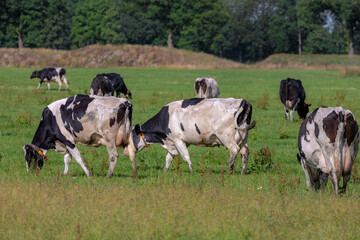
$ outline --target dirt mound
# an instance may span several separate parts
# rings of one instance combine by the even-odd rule
[[[29,49],[27,48],[20,51],[18,49],[0,48],[0,67],[35,67],[60,66],[65,67],[88,68],[125,67],[170,67],[177,68],[222,69],[247,68],[244,64],[220,58],[209,54],[192,52],[187,50],[171,49],[165,47],[141,45],[127,45],[93,45],[74,50]]]
[[[360,56],[358,55],[351,56],[347,55],[336,55],[314,54],[305,54],[301,55],[293,54],[274,54],[252,66],[253,68],[270,69],[277,69],[275,68],[284,69],[333,69],[340,70],[359,69],[360,63]]]

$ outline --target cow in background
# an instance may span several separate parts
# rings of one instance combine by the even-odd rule
[[[252,105],[243,99],[235,99],[231,98],[225,99],[214,99],[195,98],[172,102],[163,107],[155,116],[142,125],[136,125],[132,131],[132,137],[136,152],[151,144],[157,143],[167,150],[166,163],[165,167],[163,171],[168,171],[170,165],[174,156],[180,153],[184,161],[187,162],[190,173],[192,170],[192,166],[187,146],[192,145],[207,147],[223,145],[230,151],[230,158],[227,165],[230,172],[233,170],[234,162],[239,152],[242,156],[243,165],[242,170],[242,174],[246,173],[249,150],[247,142],[248,132],[256,125],[255,120],[250,124],[252,113]],[[124,155],[127,155],[130,150],[128,152],[124,151]]]
[[[99,77],[103,76],[108,78],[111,81],[113,89],[116,93],[116,97],[120,97],[120,93],[123,93],[126,98],[132,99],[132,94],[130,90],[128,90],[125,84],[121,75],[116,73],[104,73],[96,75],[96,78]]]
[[[196,97],[199,98],[218,98],[220,93],[219,90],[217,82],[212,78],[208,77],[204,77],[200,78],[197,78],[195,82],[195,89]]]
[[[298,146],[300,154],[297,154],[298,159],[304,171],[308,188],[320,189],[327,181],[328,175],[330,178],[334,194],[338,195],[338,182],[343,176],[343,186],[340,192],[345,192],[347,184],[351,176],[352,168],[358,152],[359,142],[359,136],[358,125],[352,112],[341,107],[320,107],[315,110],[305,119],[300,128],[298,138]]]
[[[90,95],[107,96],[113,96],[114,92],[114,89],[111,80],[105,76],[101,75],[98,75],[93,79],[90,90]]]
[[[29,172],[30,167],[41,168],[46,158],[45,154],[48,149],[53,149],[58,152],[65,154],[64,159],[65,164],[64,175],[67,175],[70,162],[73,156],[88,177],[92,174],[85,165],[83,161],[80,153],[75,144],[79,144],[91,146],[98,146],[102,145],[106,147],[109,155],[109,169],[106,177],[111,177],[118,158],[117,147],[128,147],[130,154],[130,158],[133,164],[133,175],[137,176],[135,155],[132,155],[134,147],[131,138],[131,130],[132,104],[124,98],[90,96],[86,95],[76,95],[71,97],[62,99],[54,102],[47,106],[43,111],[40,123],[31,143],[23,146],[27,169]]]
[[[285,119],[292,121],[293,121],[293,113],[296,109],[300,118],[305,119],[307,114],[309,111],[309,106],[311,106],[311,104],[306,104],[305,101],[306,96],[305,91],[300,80],[292,79],[288,78],[286,79],[281,81],[280,86],[279,93],[281,102],[284,104],[285,110]]]
[[[58,83],[59,87],[58,91],[59,90],[60,91],[62,86],[62,82],[64,82],[66,86],[66,89],[69,90],[69,83],[66,77],[66,70],[63,68],[59,68],[61,67],[57,68],[45,68],[41,70],[38,71],[36,70],[31,74],[30,79],[35,78],[40,78],[40,82],[37,88],[38,89],[39,89],[42,83],[45,82],[46,82],[48,86],[48,90],[50,90],[50,82],[53,81]]]

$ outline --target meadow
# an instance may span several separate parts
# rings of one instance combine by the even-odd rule
[[[38,79],[29,79],[33,68],[0,68],[0,239],[320,239],[358,239],[360,234],[360,169],[356,163],[346,193],[338,198],[332,194],[330,181],[323,191],[315,192],[307,190],[303,171],[296,157],[298,132],[301,122],[294,112],[294,122],[286,122],[284,115],[284,108],[278,97],[280,81],[288,77],[301,79],[307,95],[306,102],[311,104],[310,111],[320,106],[341,106],[351,110],[356,117],[360,117],[360,79],[356,77],[347,77],[339,70],[327,70],[276,69],[208,70],[152,68],[67,68],[67,77],[70,83],[70,91],[57,91],[57,83],[52,83],[50,92],[45,84],[37,91]],[[174,160],[168,172],[162,172],[165,162],[166,151],[158,145],[152,145],[137,154],[138,177],[133,179],[130,160],[122,155],[122,149],[118,150],[120,156],[112,178],[105,178],[108,168],[107,150],[103,147],[95,148],[79,146],[81,153],[94,177],[88,178],[74,159],[71,163],[68,176],[61,175],[64,168],[63,155],[50,150],[47,154],[49,159],[41,171],[27,172],[22,148],[23,144],[30,143],[38,126],[43,108],[55,100],[78,94],[87,94],[92,80],[97,73],[116,72],[122,75],[133,96],[133,125],[143,123],[154,115],[166,104],[176,100],[195,97],[194,82],[197,77],[210,76],[217,80],[220,90],[220,97],[244,98],[253,105],[253,118],[257,123],[256,128],[250,131],[248,141],[250,152],[247,175],[241,175],[241,157],[236,158],[234,174],[229,174],[225,168],[230,155],[224,147],[206,148],[191,146],[189,150],[194,172],[189,173],[187,165],[179,156]]]

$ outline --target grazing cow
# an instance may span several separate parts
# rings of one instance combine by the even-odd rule
[[[120,93],[122,93],[124,94],[126,98],[132,99],[132,95],[130,90],[128,90],[120,74],[112,73],[101,73],[103,74],[99,74],[95,77],[103,76],[107,77],[111,82],[113,87],[113,91],[116,91],[116,97],[120,97]]]
[[[326,183],[329,175],[334,193],[338,195],[338,182],[343,176],[343,186],[340,192],[346,192],[347,183],[351,176],[352,167],[355,161],[358,150],[359,138],[358,126],[354,116],[351,111],[345,110],[341,107],[320,107],[313,111],[305,120],[300,127],[298,139],[298,146],[300,154],[297,154],[298,159],[305,173],[307,185],[310,190],[313,186],[319,190],[322,185]]]
[[[117,147],[123,147],[127,146],[128,149],[134,149],[131,139],[131,128],[132,104],[125,99],[112,97],[103,97],[83,95],[76,95],[71,97],[59,100],[52,103],[45,108],[38,128],[31,143],[23,146],[27,168],[28,172],[31,166],[41,168],[46,157],[45,154],[48,149],[53,149],[58,152],[65,154],[64,159],[65,165],[64,174],[67,175],[70,162],[73,156],[77,162],[83,169],[87,176],[91,176],[91,172],[87,169],[75,144],[77,143],[90,146],[98,146],[102,145],[106,147],[108,151],[110,164],[107,177],[111,177],[118,158]],[[135,155],[130,155],[133,165],[133,173],[136,177],[136,163]],[[131,154],[135,151],[130,151]]]
[[[47,82],[48,86],[48,90],[50,90],[50,82],[53,81],[57,82],[59,86],[59,89],[58,89],[60,92],[62,85],[62,81],[65,83],[67,91],[68,89],[69,91],[69,83],[65,75],[66,74],[66,70],[62,68],[45,68],[39,71],[36,70],[31,74],[30,79],[35,78],[40,78],[40,82],[37,88],[38,90],[43,82]]]
[[[281,80],[279,93],[281,102],[284,104],[285,110],[285,119],[292,121],[293,121],[293,113],[295,109],[297,111],[300,118],[305,119],[311,105],[305,103],[305,100],[306,96],[305,91],[300,80],[292,79],[288,78],[282,81]],[[290,110],[290,115],[289,113]]]
[[[247,164],[249,152],[247,141],[248,131],[256,125],[255,120],[250,124],[252,112],[252,105],[243,99],[235,99],[231,98],[225,99],[214,99],[194,98],[190,99],[177,101],[170,103],[162,108],[159,113],[142,125],[136,125],[132,131],[132,137],[135,148],[137,152],[150,144],[158,143],[168,151],[166,158],[166,164],[163,170],[167,171],[172,160],[175,155],[181,154],[183,160],[187,162],[190,173],[192,170],[190,158],[187,146],[192,145],[208,147],[223,145],[230,151],[230,158],[227,165],[229,170],[232,171],[235,159],[239,152],[242,156],[243,165],[242,174],[246,173]],[[125,151],[123,155],[128,155]]]
[[[195,82],[195,89],[196,97],[199,98],[218,98],[220,93],[219,90],[217,82],[212,78],[208,77],[205,77],[201,78],[197,78]]]
[[[98,75],[93,79],[90,90],[90,95],[107,96],[113,96],[114,92],[114,88],[113,88],[111,80],[105,76],[101,75]]]

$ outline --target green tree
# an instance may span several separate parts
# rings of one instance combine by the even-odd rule
[[[323,4],[325,9],[331,11],[332,14],[334,14],[336,20],[346,28],[348,35],[348,42],[349,40],[348,49],[348,55],[355,55],[354,40],[354,36],[360,29],[360,0],[323,0]]]
[[[5,46],[6,40],[6,29],[8,22],[8,15],[7,10],[6,1],[0,1],[0,47],[3,46]]]
[[[273,13],[270,17],[269,31],[268,32],[270,39],[271,46],[275,54],[276,53],[299,53],[298,42],[299,41],[298,34],[298,28],[297,9],[296,5],[298,0],[277,0],[275,3],[275,9]]]
[[[73,23],[71,29],[71,34],[72,44],[75,48],[97,43],[105,43],[105,42],[102,36],[102,27],[101,22],[104,17],[107,10],[112,7],[109,0],[97,1],[99,0],[85,0],[82,4],[78,6],[72,19]]]
[[[182,26],[180,30],[178,40],[176,44],[178,47],[198,51],[202,51],[219,55],[222,51],[222,42],[224,39],[221,34],[221,30],[226,24],[230,16],[222,1],[214,0],[208,0],[196,1],[184,0],[181,5],[173,14],[174,23],[180,23],[176,25]]]
[[[309,33],[307,43],[307,49],[314,49],[308,44],[314,45],[323,45],[321,52],[324,51],[323,47],[327,46],[326,52],[330,52],[333,53],[331,45],[334,41],[337,45],[337,52],[343,52],[338,48],[342,46],[343,36],[339,35],[339,33],[343,34],[343,29],[347,32],[348,50],[348,55],[353,55],[355,51],[354,43],[355,45],[354,36],[359,32],[360,22],[360,0],[299,0],[299,13],[298,15],[303,27],[306,28]],[[331,31],[328,33],[324,32],[324,26],[327,22],[329,15],[333,17],[334,21],[333,25],[336,26],[337,32],[333,33]],[[314,43],[311,41],[325,41],[326,39],[328,44]]]
[[[71,16],[67,6],[68,1],[62,0],[48,0],[49,5],[46,11],[46,18],[41,29],[42,35],[44,35],[44,42],[41,47],[57,49],[69,49],[71,45],[70,32],[71,20]]]
[[[273,53],[273,43],[269,40],[271,39],[270,32],[270,18],[274,15],[275,7],[275,1],[271,0],[234,0],[225,2],[226,5],[231,15],[230,19],[223,29],[225,38],[227,40],[224,45],[224,56],[243,62],[253,62],[264,58]]]
[[[23,32],[24,10],[25,6],[24,0],[7,0],[6,3],[6,7],[8,19],[6,30],[7,40],[8,43],[6,45],[10,47],[15,47],[16,45],[16,41],[18,42],[18,46],[19,48],[23,48],[24,44],[23,39]]]

